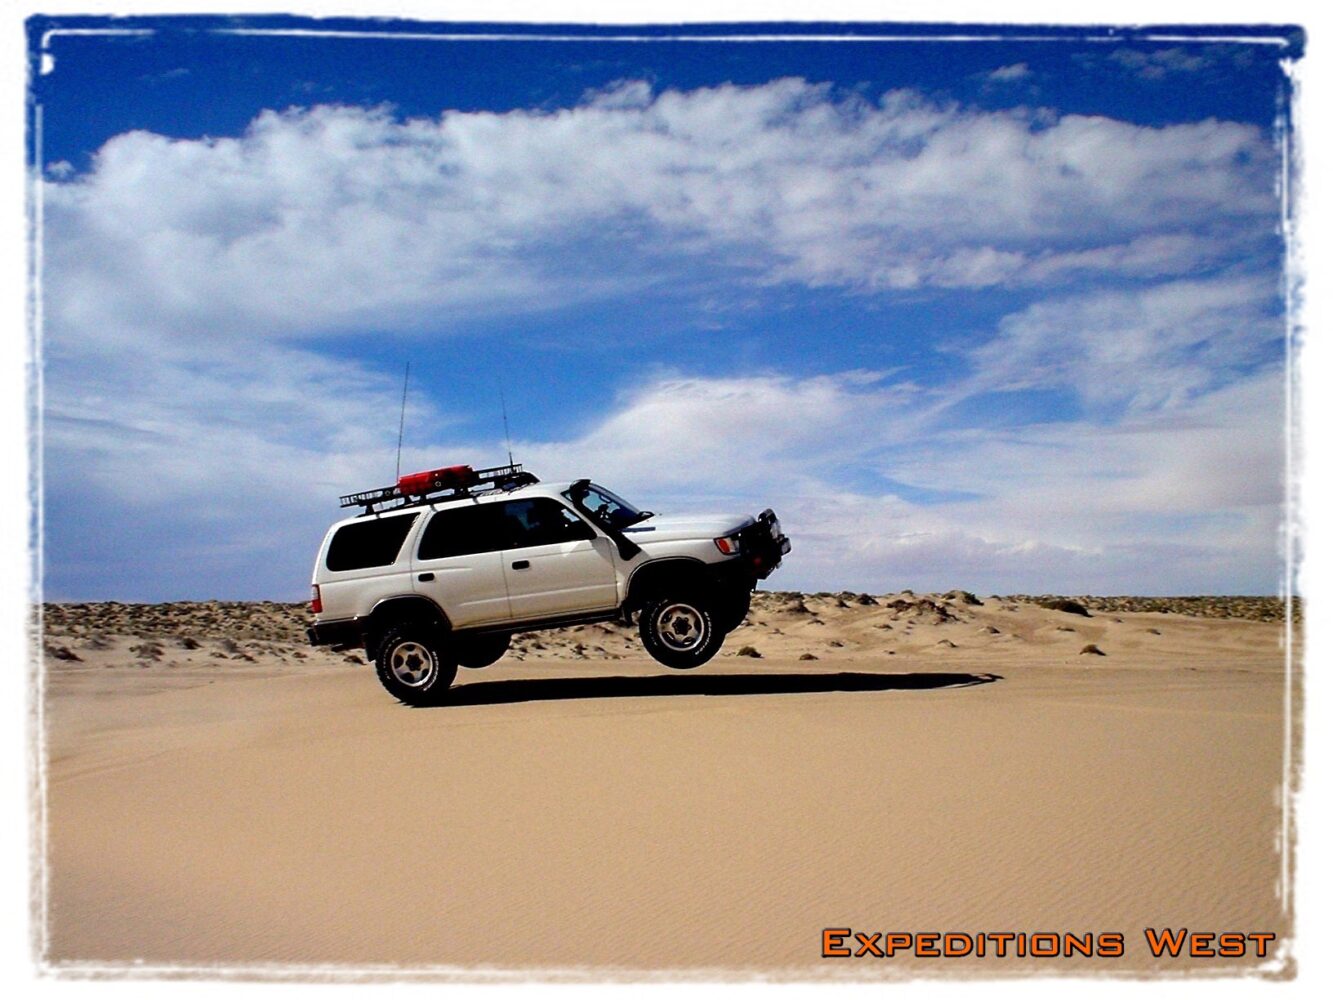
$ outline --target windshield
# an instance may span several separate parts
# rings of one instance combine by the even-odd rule
[[[576,484],[566,494],[578,506],[595,519],[618,531],[652,516],[651,512],[641,511],[605,488],[590,483],[588,484]]]

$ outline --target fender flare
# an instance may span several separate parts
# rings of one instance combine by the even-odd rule
[[[368,657],[373,659],[378,636],[387,628],[389,622],[400,622],[406,620],[429,621],[446,632],[452,631],[452,625],[444,611],[433,599],[420,594],[389,596],[377,601],[368,614],[361,619],[363,637]]]
[[[677,579],[690,578],[705,586],[711,585],[714,576],[708,564],[695,557],[687,556],[668,556],[640,564],[631,573],[628,579],[624,608],[629,611],[637,610],[642,604],[646,595],[652,592],[658,579],[664,577]]]

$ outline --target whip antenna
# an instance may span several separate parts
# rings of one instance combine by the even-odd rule
[[[400,422],[395,469],[395,480],[401,477],[401,452],[405,419],[405,410],[410,369],[410,359],[406,362],[400,413]]]
[[[499,382],[499,391],[502,408],[502,415],[503,425],[506,441],[508,460],[510,466],[514,465],[507,415],[507,410],[502,382]]]

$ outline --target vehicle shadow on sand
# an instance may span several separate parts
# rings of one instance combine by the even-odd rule
[[[832,673],[677,675],[638,677],[625,676],[484,681],[453,688],[439,707],[443,708],[562,700],[678,696],[723,696],[919,690],[975,686],[1003,679],[1001,675],[986,673],[933,673],[923,672],[894,674],[859,672]]]

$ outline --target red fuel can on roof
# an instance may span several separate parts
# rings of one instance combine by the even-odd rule
[[[467,487],[477,480],[471,465],[459,465],[410,474],[400,477],[397,483],[398,493],[404,496],[425,494],[436,490]]]

